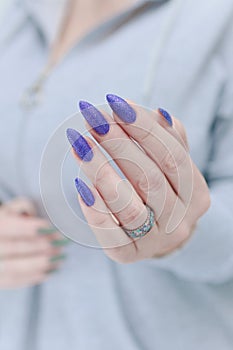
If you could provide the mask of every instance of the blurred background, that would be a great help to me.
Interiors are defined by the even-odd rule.
[[[1,21],[2,17],[5,7],[9,1],[4,0],[0,0],[0,19]]]

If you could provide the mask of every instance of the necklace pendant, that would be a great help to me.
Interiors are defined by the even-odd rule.
[[[42,101],[43,93],[43,86],[46,80],[48,75],[48,71],[43,71],[35,83],[24,92],[20,100],[20,104],[23,109],[28,111],[33,109],[39,105]]]
[[[42,102],[42,89],[34,86],[25,91],[21,98],[20,103],[21,107],[26,110],[32,110]]]

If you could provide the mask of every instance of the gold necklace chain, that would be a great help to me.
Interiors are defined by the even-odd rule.
[[[23,109],[28,111],[32,109],[42,102],[42,93],[44,84],[49,74],[49,71],[44,70],[39,76],[33,84],[27,89],[24,92],[20,100],[20,105]]]
[[[20,105],[23,110],[29,111],[33,109],[41,103],[43,98],[43,88],[48,78],[60,59],[57,59],[55,54],[57,50],[62,37],[64,33],[71,15],[72,15],[72,11],[75,0],[69,0],[68,3],[67,9],[63,18],[61,26],[60,26],[58,34],[52,49],[49,55],[47,63],[44,67],[41,72],[37,78],[31,86],[25,90],[21,97],[20,101]]]

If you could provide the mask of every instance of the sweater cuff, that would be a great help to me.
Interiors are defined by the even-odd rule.
[[[217,198],[212,197],[211,206],[207,213],[201,218],[191,238],[179,249],[170,254],[160,258],[153,259],[155,264],[160,267],[173,272],[182,278],[189,280],[201,282],[205,282],[222,283],[233,276],[233,220],[232,213],[217,200]]]

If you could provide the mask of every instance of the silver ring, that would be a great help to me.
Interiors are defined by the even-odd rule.
[[[148,211],[148,215],[146,220],[142,225],[135,229],[131,230],[126,229],[123,227],[122,227],[125,232],[129,237],[134,238],[140,238],[146,235],[152,228],[155,224],[155,217],[154,212],[150,207],[146,205],[147,211]]]

